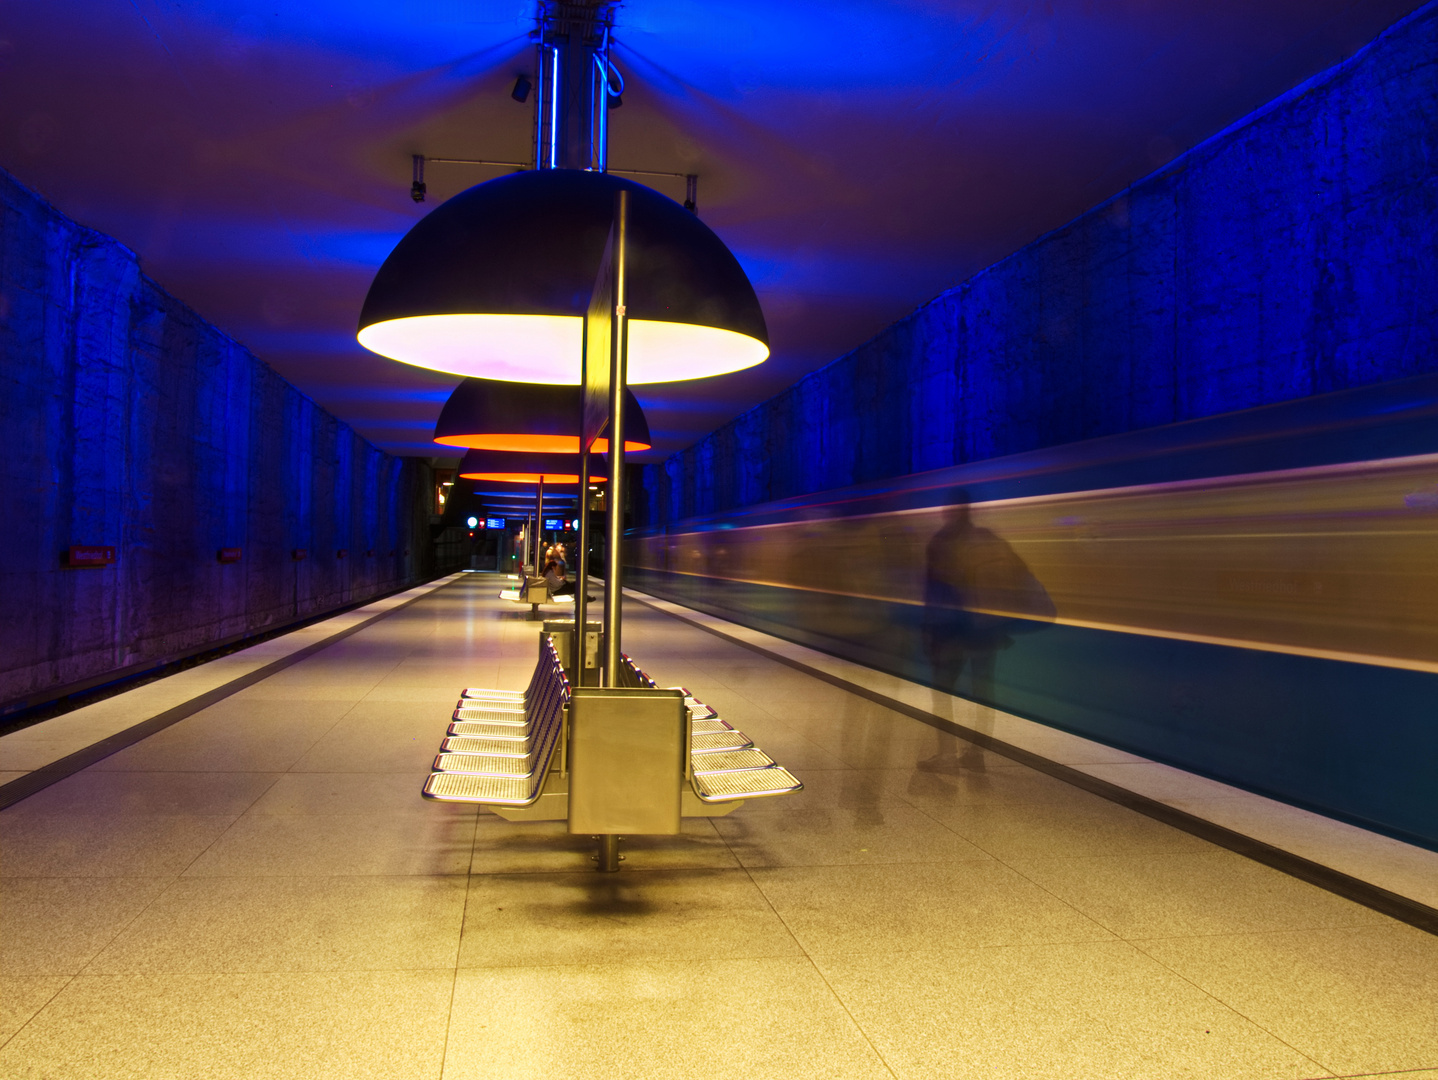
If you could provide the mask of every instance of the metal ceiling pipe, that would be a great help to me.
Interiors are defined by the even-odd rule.
[[[535,118],[535,162],[538,169],[578,169],[602,172],[607,168],[607,110],[610,93],[609,52],[616,0],[541,0],[537,20],[536,68],[539,74]]]

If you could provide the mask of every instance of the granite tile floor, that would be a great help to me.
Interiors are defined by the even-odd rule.
[[[722,1075],[760,1078],[1296,1078],[1369,1075],[1438,1076],[1438,939],[921,724],[644,606],[626,602],[625,649],[660,680],[688,686],[807,782],[798,796],[749,803],[727,817],[688,820],[681,836],[634,838],[619,875],[593,873],[587,843],[555,823],[513,824],[477,809],[423,802],[418,793],[461,686],[523,687],[533,663],[538,628],[496,597],[496,580],[473,574],[0,814],[0,1076],[87,1078],[641,1078]]]

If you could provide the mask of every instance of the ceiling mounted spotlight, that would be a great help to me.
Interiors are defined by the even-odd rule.
[[[531,484],[578,484],[578,454],[528,453],[491,450],[469,450],[460,462],[459,474],[462,479]],[[604,476],[590,476],[591,482],[604,482]]]
[[[517,102],[522,103],[527,101],[532,88],[532,84],[528,77],[522,74],[517,77],[511,92],[510,97]]]
[[[478,449],[577,454],[579,447],[581,396],[580,387],[521,383],[471,378],[463,380],[450,396],[435,426],[434,442],[448,446]],[[625,451],[642,451],[652,446],[646,419],[634,395],[626,389],[623,429]],[[596,453],[608,452],[608,440],[600,437],[593,446]]]
[[[689,380],[740,370],[762,362],[769,354],[766,324],[751,283],[723,242],[696,216],[654,190],[610,174],[564,169],[517,173],[476,186],[447,201],[415,225],[389,255],[373,280],[359,320],[359,342],[369,350],[403,362],[456,374],[511,381],[578,384],[584,317],[612,220],[615,191],[630,191],[628,284],[628,383],[635,384]]]

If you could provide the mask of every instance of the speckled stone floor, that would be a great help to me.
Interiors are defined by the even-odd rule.
[[[511,824],[483,811],[422,801],[418,793],[462,685],[523,686],[534,661],[536,630],[485,576],[470,575],[0,813],[0,1077],[471,1078],[830,1077],[1298,1078],[1386,1074],[1438,1078],[1438,939],[927,726],[640,604],[626,603],[625,649],[662,682],[683,682],[807,784],[798,796],[749,803],[728,817],[689,820],[680,837],[635,838],[617,876],[590,871],[588,842],[551,823]]]

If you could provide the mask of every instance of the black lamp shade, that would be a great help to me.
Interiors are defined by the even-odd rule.
[[[538,453],[475,449],[466,452],[459,467],[459,475],[462,479],[527,484],[537,484],[542,477],[544,484],[578,484],[578,454]],[[601,483],[606,479],[603,475],[590,475],[590,483]]]
[[[442,410],[434,432],[435,443],[463,448],[577,454],[582,390],[577,386],[519,383],[468,377],[458,385]],[[652,444],[646,419],[634,395],[626,389],[624,423],[626,452],[649,449]],[[608,452],[608,439],[598,439],[594,447],[598,453]]]
[[[359,339],[366,348],[404,362],[465,375],[525,382],[579,383],[583,318],[594,286],[613,215],[614,193],[622,188],[630,192],[627,275],[628,381],[635,384],[697,378],[752,366],[768,356],[767,330],[759,302],[741,266],[723,243],[698,217],[651,188],[607,174],[573,170],[543,170],[512,174],[469,189],[442,204],[414,226],[390,254],[374,277],[359,320]]]

